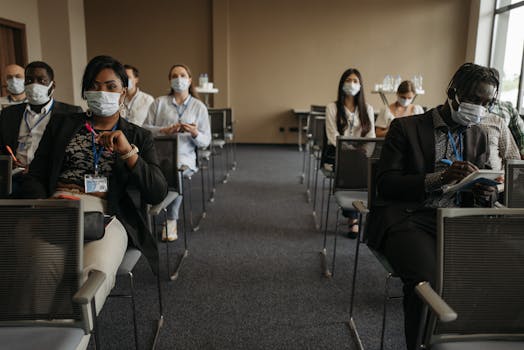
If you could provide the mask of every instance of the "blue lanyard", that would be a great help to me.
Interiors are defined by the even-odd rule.
[[[450,144],[451,144],[455,157],[456,161],[463,161],[463,136],[462,132],[459,132],[459,143],[458,148],[452,135],[450,131],[448,129],[448,139]]]
[[[188,107],[189,103],[191,100],[191,95],[189,95],[189,97],[186,103],[184,103],[181,105],[180,106],[176,105],[177,104],[173,102],[174,107],[175,106],[179,119],[181,119],[184,113]]]
[[[46,117],[50,114],[54,105],[54,99],[51,103],[51,104],[48,111],[37,120],[35,124],[31,127],[29,125],[27,118],[27,108],[24,112],[23,116],[26,126],[29,131],[30,134],[34,128]]]
[[[101,156],[104,150],[103,146],[99,148],[96,146],[94,133],[91,133],[92,139],[93,158],[94,160],[94,175],[97,176],[98,174],[98,164]],[[111,130],[111,131],[115,131],[117,127],[118,123],[116,124],[115,124]],[[91,124],[92,129],[93,128],[94,131],[94,129]]]

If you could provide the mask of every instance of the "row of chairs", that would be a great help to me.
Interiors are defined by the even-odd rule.
[[[359,220],[359,238],[355,247],[355,261],[353,267],[353,279],[352,283],[349,326],[359,348],[364,349],[357,329],[353,314],[360,243],[366,243],[366,238],[364,234],[365,218],[371,206],[376,195],[374,184],[374,177],[383,139],[355,139],[340,137],[337,141],[336,167],[334,173],[327,172],[316,164],[314,169],[316,177],[320,169],[324,175],[324,180],[329,179],[328,198],[333,192],[338,205],[331,271],[327,268],[326,258],[327,254],[326,243],[330,199],[328,199],[324,232],[324,242],[322,252],[322,264],[324,275],[331,276],[335,273],[336,241],[338,234],[340,212],[344,210],[356,210],[360,213]],[[506,203],[509,207],[522,208],[524,201],[524,172],[522,162],[516,161],[509,161],[506,170]],[[386,258],[378,252],[368,247],[387,272],[384,290],[384,298],[380,347],[384,348],[384,338],[387,314],[387,301],[402,297],[398,295],[390,295],[389,286],[390,279],[397,276]],[[308,135],[311,143],[306,145],[306,149],[310,148],[310,158],[318,161],[318,154],[322,153],[321,148],[325,143],[320,142],[320,137],[314,137],[315,132]],[[437,343],[442,342],[446,337],[436,337],[427,336],[420,339],[420,344]],[[481,212],[473,210],[470,214],[467,210],[460,213],[475,216],[474,220],[483,215],[490,216],[490,212]],[[515,211],[506,212],[496,211],[497,214],[515,216],[523,213]],[[420,289],[419,293],[424,297],[428,295],[428,287],[425,283]],[[441,216],[445,217],[458,215],[453,210],[449,211],[444,210]],[[311,120],[315,123],[322,124],[322,118],[317,117]],[[499,227],[499,222],[494,221],[489,227]],[[316,195],[314,195],[313,207],[315,212]],[[439,220],[439,228],[444,227],[444,223]],[[500,226],[499,232],[504,232],[504,226]],[[358,199],[360,195],[368,200]],[[515,322],[515,315],[513,313],[513,317],[511,322]],[[333,180],[334,186],[330,186]],[[311,130],[315,130],[314,126]],[[502,344],[510,344],[506,342]]]
[[[80,283],[78,271],[82,271],[83,223],[83,216],[80,203],[75,201],[40,200],[32,201],[10,200],[0,200],[1,215],[9,218],[1,222],[14,231],[2,230],[5,239],[0,249],[4,252],[1,256],[6,258],[17,254],[19,246],[30,246],[30,239],[36,234],[44,237],[54,235],[57,224],[69,236],[70,240],[62,244],[67,245],[67,251],[76,252],[77,258],[66,267],[68,276],[74,276],[61,283],[68,293],[54,294],[58,287],[51,284],[45,286],[45,290],[39,292],[39,297],[54,302],[46,305],[47,309],[27,310],[9,301],[22,299],[11,279],[0,285],[0,295],[5,296],[0,303],[0,338],[11,349],[59,349],[86,348],[89,336],[93,334],[96,349],[100,348],[99,333],[97,329],[94,295],[106,277],[99,271],[93,271],[85,284]],[[170,190],[166,198],[159,204],[153,207],[144,205],[140,200],[138,191],[131,190],[133,198],[149,221],[152,232],[160,238],[159,221],[155,218],[162,217],[161,222],[167,223],[167,206],[179,196],[182,196],[182,219],[180,225],[183,232],[183,251],[178,257],[173,273],[170,273],[169,250],[170,242],[165,244],[167,272],[170,281],[178,277],[182,263],[189,253],[186,225],[186,196],[189,206],[189,223],[193,231],[198,230],[198,224],[193,223],[193,209],[191,197],[191,183],[193,174],[177,168],[177,137],[167,136],[155,138],[155,144],[162,170],[168,181]],[[205,201],[213,201],[216,189],[215,170],[215,159],[221,152],[225,154],[223,183],[226,183],[231,171],[236,169],[236,149],[233,130],[234,122],[231,109],[213,109],[209,112],[212,129],[212,140],[209,150],[198,150],[199,158],[199,167],[202,180],[202,211],[200,219],[206,216]],[[124,297],[130,299],[133,313],[134,338],[135,348],[138,348],[138,337],[133,276],[133,269],[141,257],[141,252],[129,247],[117,272],[118,277],[126,276],[129,280],[130,292],[110,295],[112,297]],[[0,156],[0,198],[8,195],[11,190],[11,158]],[[33,222],[44,216],[52,225],[44,225],[27,231],[29,238],[14,239],[24,218],[34,218]],[[152,347],[156,347],[159,335],[164,322],[164,315],[160,277],[159,273],[157,280],[159,312]],[[4,271],[19,271],[12,266],[21,259],[10,259],[0,267]],[[28,291],[41,286],[30,285],[34,275],[23,281]],[[70,307],[62,314],[56,311],[55,305],[62,307],[62,303]],[[206,198],[204,174],[207,169],[209,190]],[[53,257],[51,252],[46,252],[46,260],[63,259],[60,255]],[[25,267],[37,273],[38,266],[29,265]],[[58,224],[68,218],[68,223],[63,225]],[[71,208],[68,216],[63,208]],[[12,215],[13,212],[21,215]]]

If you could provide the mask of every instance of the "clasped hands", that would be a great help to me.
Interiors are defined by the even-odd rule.
[[[186,132],[190,133],[193,138],[197,137],[198,135],[198,131],[197,127],[195,123],[184,123],[180,122],[164,128],[160,129],[160,133],[161,132],[168,135],[180,132]]]
[[[467,176],[480,169],[469,161],[456,161],[443,172],[441,177],[443,184],[452,184],[460,181]],[[497,186],[490,186],[478,183],[476,183],[472,189],[472,191],[475,201],[485,206],[490,206],[491,204],[492,198],[496,198],[497,190]],[[496,180],[499,182],[503,183],[505,178],[501,177]]]

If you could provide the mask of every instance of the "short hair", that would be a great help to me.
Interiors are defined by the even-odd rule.
[[[464,63],[456,72],[448,85],[447,94],[449,98],[455,98],[455,92],[459,95],[466,95],[472,92],[479,83],[486,83],[495,87],[496,95],[499,89],[499,76],[497,71],[492,68],[482,66],[472,63]]]
[[[107,68],[113,70],[120,79],[122,83],[123,87],[128,88],[128,78],[123,65],[117,60],[110,56],[102,55],[97,56],[90,60],[85,69],[82,81],[82,98],[85,92],[93,87],[96,77],[100,72],[102,70]]]
[[[139,76],[139,70],[134,66],[128,64],[124,64],[124,69],[127,70],[128,70],[128,69],[133,71],[133,73],[134,77],[138,78]]]
[[[25,75],[27,75],[27,72],[32,69],[41,68],[45,69],[48,76],[51,81],[54,81],[54,72],[52,68],[46,63],[42,61],[33,61],[26,66],[25,71]]]
[[[403,94],[411,92],[416,93],[416,91],[415,86],[413,82],[409,80],[405,80],[400,83],[397,89],[397,94]]]

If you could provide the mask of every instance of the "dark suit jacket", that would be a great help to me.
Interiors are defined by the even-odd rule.
[[[6,145],[10,146],[14,153],[17,151],[18,145],[18,139],[20,126],[27,103],[22,103],[15,105],[9,106],[1,110],[0,117],[0,154],[8,154],[5,147]],[[60,102],[55,100],[49,118],[53,115],[56,114],[83,113],[81,107]]]
[[[152,135],[150,132],[120,118],[118,127],[125,135],[130,142],[139,148],[139,158],[134,168],[130,170],[122,159],[117,157],[108,181],[110,186],[106,197],[107,203],[107,214],[116,216],[123,224],[130,239],[130,243],[142,251],[148,260],[154,272],[158,272],[158,251],[156,241],[150,233],[144,213],[137,209],[131,197],[133,189],[140,191],[141,201],[150,204],[156,204],[162,201],[167,194],[167,183],[159,167]],[[59,175],[62,169],[66,148],[72,138],[85,124],[88,116],[84,113],[79,114],[61,115],[56,114],[51,119],[42,138],[34,159],[24,180],[21,190],[14,196],[24,198],[47,198],[55,192]]]
[[[379,197],[371,209],[367,233],[368,244],[376,249],[380,248],[383,238],[391,226],[405,219],[407,215],[418,210],[423,210],[426,197],[424,183],[426,174],[434,172],[435,158],[435,144],[433,114],[439,111],[435,108],[427,111],[423,114],[407,118],[398,118],[392,122],[386,137],[378,167],[377,186]],[[464,144],[463,157],[465,161],[470,161],[480,169],[484,169],[489,156],[489,147],[487,134],[478,127],[474,126],[464,131]]]

